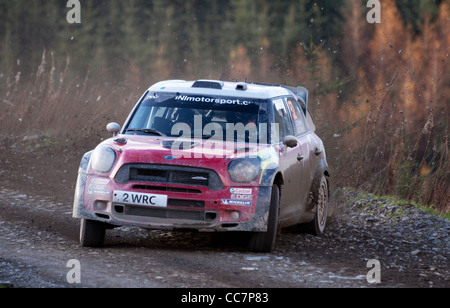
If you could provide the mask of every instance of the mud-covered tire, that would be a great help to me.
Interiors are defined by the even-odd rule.
[[[250,237],[249,250],[253,252],[266,253],[272,252],[274,248],[277,234],[278,226],[278,217],[279,209],[280,191],[278,185],[273,185],[271,193],[271,199],[269,213],[268,223],[268,227],[267,232],[253,232]]]
[[[329,204],[329,194],[328,181],[325,175],[323,175],[315,181],[312,188],[313,198],[312,200],[314,208],[316,209],[315,213],[314,220],[307,224],[306,225],[308,232],[316,236],[321,236],[325,230],[327,219]]]
[[[80,227],[80,242],[83,247],[100,247],[104,245],[105,236],[106,230],[106,226],[104,223],[92,220],[82,219]]]

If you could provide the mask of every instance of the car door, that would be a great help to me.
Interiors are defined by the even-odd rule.
[[[288,98],[288,104],[292,111],[295,135],[301,148],[302,163],[301,172],[298,176],[300,187],[298,188],[300,193],[301,198],[299,200],[300,205],[306,205],[315,170],[316,160],[315,150],[313,144],[313,135],[307,124],[304,111],[303,110],[296,99]]]
[[[305,121],[304,114],[296,99],[292,97],[287,97],[285,100],[286,105],[289,110],[289,116],[290,120],[293,125],[293,131],[298,143],[296,150],[296,158],[297,162],[291,167],[290,173],[290,181],[295,184],[290,187],[289,204],[284,214],[291,219],[289,219],[289,224],[293,224],[297,222],[305,212],[313,174],[313,167],[314,159],[312,151],[310,138],[311,136]]]
[[[279,146],[280,169],[283,175],[284,182],[282,187],[280,201],[280,209],[279,218],[281,226],[289,225],[293,220],[292,213],[296,211],[298,185],[297,180],[301,167],[301,146],[299,145],[293,148],[283,146],[282,141],[288,135],[295,136],[291,113],[286,98],[274,99],[274,106],[275,122],[278,126]]]

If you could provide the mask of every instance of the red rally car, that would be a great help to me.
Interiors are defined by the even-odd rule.
[[[145,92],[122,127],[116,123],[111,123],[106,127],[114,136],[98,145],[96,149],[85,154],[80,165],[74,200],[73,217],[81,219],[80,240],[83,246],[93,247],[103,245],[107,229],[122,226],[167,230],[188,229],[203,231],[250,231],[249,250],[257,252],[269,252],[273,250],[278,228],[304,223],[313,234],[320,235],[324,230],[327,218],[329,187],[329,172],[323,143],[315,133],[315,126],[308,109],[308,91],[302,87],[204,80],[194,81],[171,80],[157,83]]]

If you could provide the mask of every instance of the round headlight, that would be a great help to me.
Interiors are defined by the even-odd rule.
[[[253,181],[260,175],[261,171],[261,160],[258,158],[239,158],[232,161],[228,166],[228,172],[232,181],[238,183],[248,183]]]
[[[95,150],[91,157],[91,165],[92,169],[96,172],[103,173],[108,173],[112,168],[115,162],[116,158],[116,153],[112,148],[105,146],[98,146]]]

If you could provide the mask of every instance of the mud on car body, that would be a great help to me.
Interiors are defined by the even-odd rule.
[[[106,229],[123,226],[165,230],[188,229],[204,231],[246,231],[250,233],[249,250],[268,253],[273,250],[278,228],[304,223],[314,234],[319,235],[324,231],[327,215],[329,190],[328,179],[329,174],[323,142],[315,133],[315,127],[308,109],[308,91],[302,87],[293,88],[287,86],[203,80],[193,81],[171,80],[155,84],[145,92],[122,127],[114,122],[106,127],[114,136],[98,145],[96,149],[85,154],[80,165],[75,195],[73,216],[81,220],[80,239],[82,246],[101,246],[104,242]]]

